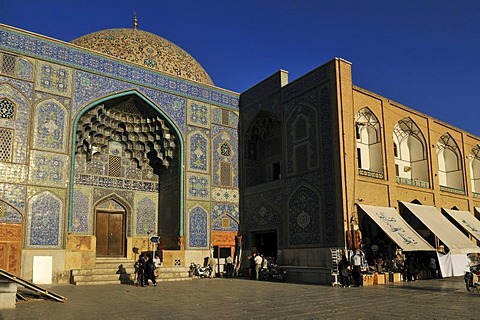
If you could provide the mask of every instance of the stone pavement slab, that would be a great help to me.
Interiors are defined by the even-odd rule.
[[[92,319],[236,319],[420,319],[480,319],[479,311],[480,293],[467,293],[462,277],[437,280],[429,280],[353,288],[346,288],[315,285],[254,281],[243,279],[196,279],[192,281],[164,282],[155,287],[151,286],[143,288],[130,285],[101,285],[89,286],[53,285],[46,288],[69,299],[64,303],[47,300],[34,299],[27,302],[18,302],[16,309],[0,310],[0,320],[43,319],[47,320]]]

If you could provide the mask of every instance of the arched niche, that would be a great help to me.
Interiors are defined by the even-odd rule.
[[[451,188],[464,191],[463,173],[462,158],[460,150],[457,144],[450,134],[446,133],[440,137],[437,143],[438,174],[439,182],[440,186]]]
[[[364,173],[366,175],[383,178],[383,164],[382,145],[380,124],[374,113],[367,107],[360,109],[357,113],[355,126],[357,153],[357,160],[358,168],[362,174],[364,170],[382,174],[379,175]]]

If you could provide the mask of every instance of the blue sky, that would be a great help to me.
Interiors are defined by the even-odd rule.
[[[0,0],[0,22],[40,34],[67,41],[92,32],[110,28],[132,27],[133,11],[137,13],[140,29],[157,34],[175,43],[191,54],[207,71],[217,86],[238,92],[242,92],[280,69],[287,70],[291,81],[335,57],[340,57],[352,62],[354,84],[480,136],[480,80],[480,42],[478,38],[480,27],[480,1],[411,0],[355,1],[288,0],[162,0],[96,0],[49,0]]]

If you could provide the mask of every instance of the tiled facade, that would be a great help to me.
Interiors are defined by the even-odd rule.
[[[120,213],[124,222],[125,242],[124,255],[133,258],[132,245],[160,230],[164,213],[173,209],[178,229],[173,231],[184,245],[181,249],[203,256],[212,244],[212,232],[233,232],[238,230],[238,164],[237,155],[238,95],[213,86],[207,74],[199,67],[191,75],[191,70],[182,69],[178,78],[174,69],[163,73],[146,61],[143,66],[85,50],[81,47],[0,25],[0,134],[4,143],[0,145],[0,223],[23,225],[23,239],[22,260],[31,259],[37,249],[43,249],[43,254],[54,256],[54,278],[64,282],[70,269],[82,269],[86,254],[95,256],[95,246],[83,250],[83,246],[73,243],[79,239],[94,238],[96,233],[96,212]],[[111,137],[93,140],[78,133],[86,128],[84,119],[94,110],[124,113],[127,126],[131,126],[127,143],[113,130]],[[143,112],[144,119],[155,119],[157,125],[138,131],[135,124]],[[219,194],[220,161],[228,163],[229,171]],[[153,148],[151,142],[159,144],[156,157],[146,152],[142,155],[133,155],[130,150]],[[161,189],[168,193],[178,188],[178,196],[162,203],[158,194]],[[164,127],[156,135],[135,138],[134,132],[157,130],[159,125]],[[17,265],[8,267],[29,279],[33,272]],[[109,137],[99,124],[92,123],[92,134]],[[81,253],[82,257],[76,265],[58,257],[72,256]],[[229,223],[218,223],[228,210]],[[204,78],[201,84],[188,79]],[[214,186],[216,191],[215,196],[210,192]],[[126,28],[119,33],[132,31]],[[168,243],[177,243],[176,238]]]

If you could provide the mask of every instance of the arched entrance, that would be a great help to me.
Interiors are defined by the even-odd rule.
[[[126,238],[126,209],[114,200],[105,200],[95,207],[95,225],[96,247],[96,252],[97,256],[125,256]]]
[[[72,179],[74,183],[71,192],[69,231],[73,233],[94,235],[96,239],[96,256],[127,256],[126,248],[138,238],[147,237],[153,233],[160,235],[165,249],[178,249],[178,240],[183,234],[183,192],[183,147],[181,134],[175,124],[164,111],[136,91],[129,91],[102,99],[86,108],[75,119],[72,154],[73,162]]]

